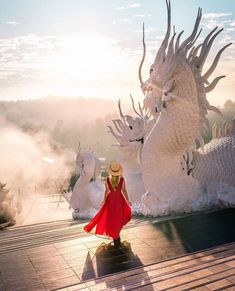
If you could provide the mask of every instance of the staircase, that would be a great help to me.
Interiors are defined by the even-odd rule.
[[[205,290],[235,290],[235,243],[229,244],[203,251],[197,252],[161,262],[140,267],[124,272],[118,273],[93,280],[89,280],[84,283],[81,283],[65,289],[58,289],[61,290],[123,290],[159,290],[163,291],[172,290],[176,291]]]

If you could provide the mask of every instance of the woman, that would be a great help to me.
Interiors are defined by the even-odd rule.
[[[118,163],[111,163],[108,169],[110,176],[106,179],[104,199],[103,203],[99,211],[91,221],[84,228],[85,232],[90,232],[96,225],[95,234],[106,235],[113,238],[114,243],[115,247],[120,245],[120,232],[123,226],[129,222],[131,218],[131,203],[129,200],[127,190],[126,190],[124,178],[122,177],[123,167]]]

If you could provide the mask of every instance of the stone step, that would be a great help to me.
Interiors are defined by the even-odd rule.
[[[62,220],[64,221],[59,221],[22,226],[5,229],[1,233],[0,250],[0,254],[3,253],[23,249],[25,249],[29,247],[38,246],[45,244],[67,240],[75,238],[81,238],[90,235],[83,231],[83,227],[88,221],[81,220],[77,221],[71,220]],[[132,221],[128,224],[127,228],[135,227],[133,226],[137,225],[143,225],[148,222],[148,219],[132,219]]]
[[[67,287],[59,290],[83,290],[157,290],[172,290],[176,291],[191,290],[218,290],[215,288],[233,288],[235,283],[235,243],[231,243],[223,246],[217,247],[183,256],[158,263],[142,266],[128,271],[91,280],[72,286],[65,286]]]

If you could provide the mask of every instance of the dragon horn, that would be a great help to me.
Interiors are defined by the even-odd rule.
[[[217,36],[223,29],[223,28],[216,32],[216,31],[218,27],[215,27],[208,35],[205,39],[202,46],[199,57],[198,58],[196,62],[196,64],[198,69],[202,69],[203,66],[208,55],[212,45],[214,41]]]
[[[224,50],[232,44],[233,43],[230,43],[226,45],[221,49],[220,50],[217,54],[211,66],[208,70],[203,76],[203,78],[205,78],[207,80],[213,72],[215,69],[217,65],[221,55]]]
[[[113,122],[116,129],[118,133],[122,134],[122,128],[120,128],[120,126],[117,120],[112,120],[112,122]]]
[[[202,68],[209,53],[213,43],[218,34],[223,31],[223,28],[221,29],[213,35],[208,43],[208,44],[205,48],[205,50],[203,54],[202,53],[201,65],[200,63],[201,67]]]
[[[200,8],[199,7],[197,17],[195,23],[194,28],[190,36],[181,44],[179,49],[182,50],[183,50],[192,42],[193,42],[197,33],[199,25],[201,20],[202,14],[202,9]]]
[[[119,119],[116,120],[116,121],[120,129],[123,130],[123,129],[126,124],[126,122],[124,125],[123,121],[122,121]]]
[[[201,28],[197,35],[192,42],[187,45],[185,51],[186,51],[186,55],[187,54],[189,50],[193,47],[200,35],[202,31],[202,30]]]
[[[124,116],[121,108],[121,102],[119,98],[118,103],[119,112],[120,116],[126,126],[125,114]]]
[[[144,93],[143,87],[144,83],[142,77],[142,67],[145,59],[146,53],[145,35],[144,24],[143,22],[143,53],[142,60],[141,60],[138,72],[139,79],[143,93]]]
[[[120,140],[121,136],[115,133],[112,127],[110,126],[106,126],[109,128],[108,132],[112,134],[117,140],[118,142]]]
[[[171,27],[171,5],[170,0],[166,0],[167,12],[167,31],[164,40],[163,40],[159,50],[154,61],[154,64],[158,64],[159,62],[163,61],[163,60],[165,56],[165,51],[168,45],[169,37],[170,37]]]
[[[205,88],[205,92],[208,93],[212,91],[216,86],[220,79],[224,78],[226,76],[222,75],[224,76],[220,76],[216,78],[206,87]]]
[[[131,94],[130,93],[130,97],[132,102],[132,106],[134,111],[139,117],[143,118],[141,114],[137,112],[136,108],[135,107],[133,98]]]
[[[181,35],[184,33],[184,30],[183,30],[178,34],[175,46],[175,51],[178,51],[180,42]]]
[[[140,104],[140,102],[138,102],[138,105],[141,116],[143,117],[144,113],[143,115],[143,109]]]

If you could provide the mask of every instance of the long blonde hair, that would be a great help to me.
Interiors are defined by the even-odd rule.
[[[115,176],[111,175],[111,177],[110,181],[113,188],[117,188],[118,185],[120,181],[121,176]]]

